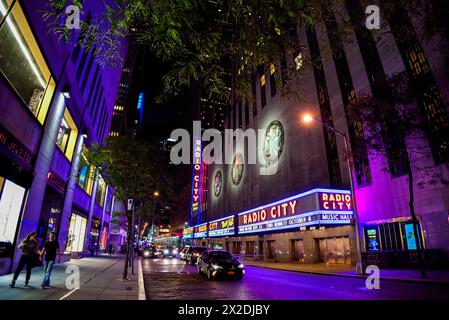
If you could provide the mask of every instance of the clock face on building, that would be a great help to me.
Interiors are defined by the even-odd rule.
[[[217,198],[219,196],[221,192],[223,179],[222,178],[222,173],[221,171],[217,171],[214,178],[214,194]]]
[[[263,155],[265,160],[268,165],[275,163],[280,157],[282,153],[284,145],[285,136],[284,135],[284,130],[282,125],[280,121],[275,120],[270,123],[266,130],[265,134],[265,138],[263,148]]]
[[[231,171],[232,178],[232,182],[235,186],[239,185],[242,179],[243,173],[244,164],[243,162],[243,158],[242,154],[238,153],[237,153],[234,158]]]

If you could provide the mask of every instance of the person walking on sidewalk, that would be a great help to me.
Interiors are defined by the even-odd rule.
[[[60,263],[60,248],[58,240],[56,240],[54,233],[51,233],[48,241],[45,242],[44,247],[40,255],[41,262],[43,257],[45,253],[45,260],[44,269],[45,275],[42,284],[41,283],[42,288],[49,287],[50,285],[50,278],[52,271],[54,265],[56,260],[56,254],[58,259],[58,263]]]
[[[26,238],[19,244],[18,248],[22,250],[22,255],[10,285],[11,288],[14,288],[19,275],[22,270],[25,265],[26,267],[26,274],[25,287],[29,287],[29,280],[31,276],[31,269],[33,265],[35,254],[39,254],[38,243],[36,239],[36,231],[28,234]]]

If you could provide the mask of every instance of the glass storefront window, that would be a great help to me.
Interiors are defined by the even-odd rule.
[[[417,250],[417,240],[415,237],[414,230],[412,222],[407,219],[403,219],[406,221],[391,222],[374,225],[368,225],[364,227],[365,241],[367,251],[398,251]],[[418,222],[418,240],[421,245],[425,247],[423,240],[420,222]]]
[[[83,150],[80,159],[80,165],[78,173],[78,183],[80,187],[84,190],[90,195],[92,194],[93,182],[93,177],[94,173],[93,170],[89,164],[87,158],[88,152],[87,148],[83,145]]]
[[[15,236],[23,202],[25,194],[25,189],[22,187],[10,181],[0,177],[0,242],[13,243],[15,239]]]
[[[18,1],[17,1],[6,18],[0,30],[0,71],[42,125],[44,123],[55,87],[55,83],[47,66]],[[0,12],[3,17],[6,15],[9,1],[4,0],[0,0]]]
[[[71,162],[74,150],[76,143],[78,132],[77,128],[68,110],[66,108],[57,136],[56,143],[60,149],[67,157]]]
[[[87,219],[80,216],[72,213],[69,230],[67,244],[66,248],[66,252],[82,252],[84,249],[84,243],[86,232],[87,223]]]
[[[104,203],[105,196],[106,192],[106,185],[103,178],[100,175],[99,178],[98,183],[96,196],[95,198],[96,202],[99,206],[103,207]]]

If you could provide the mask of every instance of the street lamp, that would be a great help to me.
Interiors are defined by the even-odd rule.
[[[360,238],[358,217],[353,179],[353,175],[352,168],[349,156],[349,149],[348,140],[346,134],[338,130],[333,127],[328,125],[320,120],[313,118],[311,115],[307,114],[303,118],[304,122],[307,123],[316,122],[340,136],[343,137],[346,156],[347,165],[349,173],[349,177],[351,190],[351,196],[353,204],[356,236],[357,247],[358,261],[356,265],[356,270],[357,274],[363,274],[361,250],[361,243]]]
[[[160,195],[158,191],[156,191],[152,194],[156,197],[158,197]]]

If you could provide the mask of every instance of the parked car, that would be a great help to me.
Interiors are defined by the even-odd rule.
[[[197,263],[197,261],[198,257],[202,255],[204,252],[208,250],[208,248],[207,247],[195,246],[193,247],[189,247],[189,248],[185,256],[187,256],[186,257],[185,261],[193,265]]]
[[[245,272],[244,265],[227,250],[209,250],[211,251],[204,252],[198,260],[197,266],[198,270],[198,274],[206,274],[207,278],[210,280],[221,277],[230,277],[238,279],[242,279]]]
[[[145,248],[144,249],[142,255],[143,258],[157,258],[162,256],[162,253],[154,246],[149,246]]]
[[[178,251],[177,248],[171,247],[167,247],[162,250],[162,255],[165,259],[165,257],[176,257],[178,255]]]

